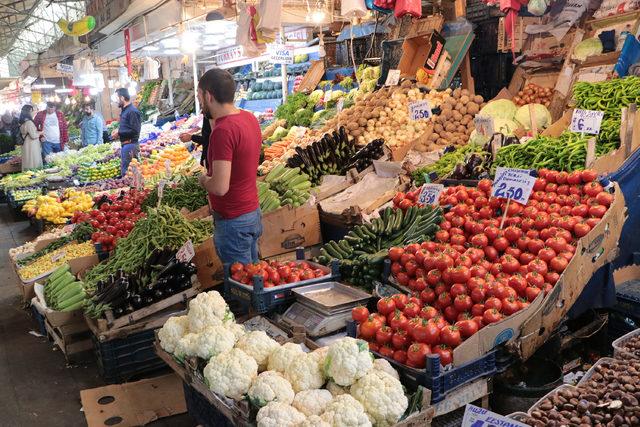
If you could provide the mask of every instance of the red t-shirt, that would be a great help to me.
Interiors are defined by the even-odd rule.
[[[209,164],[208,176],[211,176],[213,161],[231,161],[231,172],[229,190],[224,196],[209,195],[210,207],[225,219],[231,219],[256,210],[259,206],[256,180],[262,141],[260,125],[254,115],[242,109],[238,114],[229,115],[216,120],[210,138],[207,155]]]

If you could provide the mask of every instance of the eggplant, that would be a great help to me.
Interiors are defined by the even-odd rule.
[[[144,305],[142,306],[147,306],[153,304],[154,302],[154,300],[152,296],[147,296],[143,298],[143,301]]]
[[[133,294],[129,299],[130,302],[132,306],[136,309],[142,308],[143,306],[143,301],[142,297],[138,294]]]
[[[165,295],[163,291],[159,288],[156,288],[153,293],[153,300],[158,301],[163,299]]]
[[[465,165],[462,163],[458,163],[453,170],[451,176],[454,179],[464,179],[465,174],[466,170],[465,169]]]

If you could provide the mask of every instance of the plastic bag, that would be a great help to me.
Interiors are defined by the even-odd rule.
[[[341,16],[350,17],[362,17],[367,14],[366,6],[363,0],[343,0],[341,4]]]
[[[549,0],[530,0],[529,4],[528,5],[528,11],[532,14],[538,16],[542,16],[545,12],[550,2]]]
[[[421,0],[396,0],[395,8],[394,13],[397,18],[401,18],[403,16],[408,14],[416,18],[420,18],[422,9]]]

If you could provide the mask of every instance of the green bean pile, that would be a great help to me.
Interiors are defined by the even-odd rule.
[[[198,174],[191,176],[185,176],[174,186],[168,184],[164,189],[163,193],[162,204],[175,208],[179,210],[185,208],[190,211],[194,211],[207,204],[207,192],[198,184]],[[157,186],[148,196],[142,204],[142,209],[146,211],[157,206],[158,198],[158,191]]]
[[[93,289],[99,281],[120,270],[126,273],[134,272],[141,268],[155,248],[169,248],[177,250],[189,239],[196,245],[212,235],[213,231],[211,221],[203,220],[188,221],[177,209],[162,205],[157,208],[149,208],[147,217],[139,220],[128,236],[119,240],[113,256],[89,270],[84,280],[87,289]]]
[[[439,160],[434,163],[419,169],[413,172],[412,177],[416,186],[420,186],[425,183],[424,174],[428,174],[435,172],[440,177],[445,177],[449,175],[458,164],[465,161],[467,154],[474,153],[483,153],[483,146],[479,144],[470,144],[460,147],[451,152],[442,155]]]

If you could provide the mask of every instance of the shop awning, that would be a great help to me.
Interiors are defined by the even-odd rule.
[[[371,35],[375,32],[378,34],[384,34],[389,31],[380,24],[378,24],[376,29],[376,22],[369,22],[362,24],[353,26],[351,25],[346,26],[341,32],[337,38],[336,42],[340,42],[351,39],[351,32],[353,32],[353,38],[358,38],[367,37]]]

